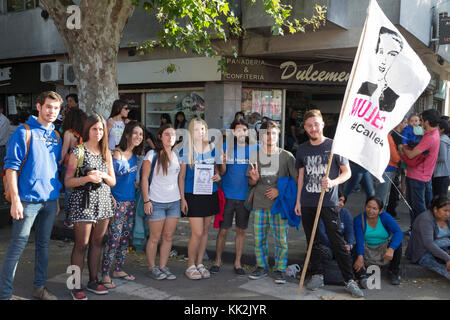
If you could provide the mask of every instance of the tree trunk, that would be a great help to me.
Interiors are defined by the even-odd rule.
[[[68,6],[75,4],[70,0],[41,0],[42,5],[48,11],[56,26],[64,42],[75,73],[79,99],[85,106],[88,114],[97,113],[108,119],[113,101],[118,99],[117,66],[118,51],[124,28],[134,9],[130,0],[98,0],[94,1],[82,0],[80,5],[81,19],[81,29],[70,30],[66,25],[71,14],[66,12]]]

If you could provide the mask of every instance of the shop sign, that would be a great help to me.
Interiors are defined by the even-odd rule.
[[[12,67],[3,67],[5,68],[0,68],[0,86],[3,86],[10,85],[10,83],[5,81],[11,80],[11,71]]]
[[[307,61],[289,61],[260,59],[241,57],[236,58],[226,58],[226,73],[222,78],[223,81],[259,82],[282,83],[309,84],[346,85],[350,76],[352,63],[324,61],[315,62]]]
[[[440,17],[439,20],[439,44],[441,45],[445,45],[450,44],[450,17]]]

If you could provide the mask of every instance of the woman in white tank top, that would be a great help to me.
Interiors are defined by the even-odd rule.
[[[108,137],[108,146],[110,150],[114,150],[119,143],[123,133],[125,125],[128,121],[127,117],[129,112],[128,104],[124,101],[120,100],[115,100],[113,104],[110,116],[107,123]]]

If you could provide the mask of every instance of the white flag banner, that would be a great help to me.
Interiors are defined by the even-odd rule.
[[[382,176],[389,162],[390,152],[387,134],[400,123],[413,104],[425,89],[431,78],[425,66],[394,25],[388,20],[375,0],[371,0],[366,21],[360,41],[345,96],[332,148],[333,153],[343,156],[365,168],[383,183]]]

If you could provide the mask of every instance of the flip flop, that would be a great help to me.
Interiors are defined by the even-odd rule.
[[[111,290],[116,288],[116,286],[113,282],[112,280],[108,282],[106,281],[101,281],[100,283],[108,289]]]
[[[119,279],[127,281],[135,281],[135,277],[131,275],[127,274],[126,274],[122,276],[112,276],[113,279]],[[130,278],[133,277],[133,279]]]

